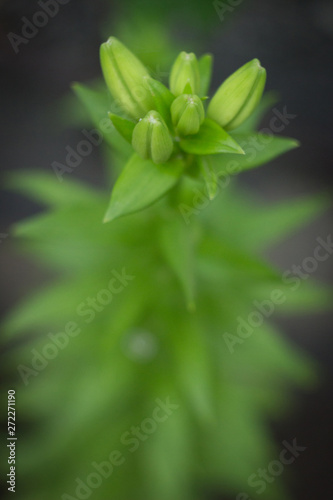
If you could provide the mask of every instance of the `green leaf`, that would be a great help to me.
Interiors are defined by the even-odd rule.
[[[285,239],[298,229],[310,222],[324,212],[331,204],[330,197],[322,194],[273,204],[259,203],[257,199],[246,191],[230,183],[224,188],[221,181],[219,185],[219,195],[201,211],[197,216],[203,219],[201,223],[206,227],[210,227],[214,235],[231,244],[244,250],[255,253],[261,252]]]
[[[200,78],[200,89],[199,96],[204,96],[208,93],[211,80],[213,60],[213,56],[210,54],[205,54],[200,58],[198,62],[199,66]]]
[[[99,119],[99,116],[105,115],[106,109],[110,104],[111,100],[104,82],[102,78],[98,78],[85,83],[77,82],[72,82],[69,93],[67,94],[67,98],[72,100],[77,106],[81,108],[86,116],[89,114],[91,118]],[[64,106],[67,104],[65,100]],[[85,105],[82,107],[82,103]],[[97,107],[93,107],[94,104]],[[87,122],[83,122],[82,125]]]
[[[259,207],[253,215],[247,222],[248,234],[253,234],[253,239],[251,238],[253,245],[253,250],[256,251],[272,246],[285,239],[297,229],[307,224],[312,220],[319,215],[331,205],[331,201],[328,197],[321,195],[310,197],[302,199],[298,199],[277,204],[276,205],[263,208]],[[259,229],[265,227],[265,232]]]
[[[239,173],[259,166],[266,163],[287,152],[299,146],[298,141],[287,137],[273,136],[257,133],[239,135],[233,134],[234,139],[239,143],[245,152],[245,156],[236,156],[233,154],[220,155],[219,157],[212,157],[212,164],[218,176],[234,175]]]
[[[186,298],[187,304],[189,310],[194,310],[195,306],[194,295],[195,295],[193,249],[193,244],[188,226],[185,226],[183,222],[173,214],[161,227],[160,233],[161,247],[162,252],[166,260],[176,275],[183,289]]]
[[[182,394],[182,400],[200,424],[211,425],[214,420],[215,395],[214,392],[215,385],[214,381],[216,373],[214,369],[214,362],[209,355],[206,332],[201,329],[195,316],[189,314],[188,317],[175,318],[171,316],[167,319],[171,338],[170,347],[172,350],[172,360],[170,368],[170,376],[176,380]]]
[[[175,97],[170,91],[167,87],[157,80],[151,78],[147,78],[146,81],[150,92],[154,100],[155,105],[155,109],[159,112],[169,127],[172,127],[171,116],[170,111],[170,107],[175,98]]]
[[[268,298],[273,290],[277,289],[281,291],[281,303],[276,308],[278,313],[299,314],[312,314],[316,312],[328,311],[331,306],[333,301],[333,291],[330,287],[322,285],[316,282],[312,281],[303,280],[295,275],[292,271],[288,270],[283,272],[281,276],[281,280],[280,284],[272,286],[262,283],[254,283],[252,293],[259,302]]]
[[[232,491],[241,491],[248,488],[247,479],[253,471],[257,470],[261,463],[266,463],[270,462],[269,444],[260,419],[257,415],[257,409],[249,395],[254,390],[251,386],[245,389],[231,384],[229,380],[227,384],[220,384],[219,407],[218,424],[207,427],[202,437],[205,462],[209,468],[211,480],[216,484],[220,484]],[[243,458],[239,466],[233,466],[237,461],[237,457],[241,454]],[[251,490],[251,499],[258,500],[259,496],[254,497]],[[243,365],[238,364],[240,370],[243,374]],[[267,496],[266,500],[272,500],[272,496]],[[228,355],[234,361],[233,356]],[[284,495],[277,498],[285,498]]]
[[[158,165],[154,164],[151,160],[143,160],[135,153],[127,163],[117,181],[112,192],[110,203],[104,218],[104,222],[110,221],[122,216],[136,212],[147,207],[156,201],[175,185],[178,181],[183,171],[183,163],[179,160],[174,160]]]
[[[172,415],[163,426],[160,427],[151,440],[147,440],[146,444],[143,448],[140,459],[144,473],[144,479],[147,486],[145,498],[164,500],[189,500],[190,497],[188,493],[188,485],[191,480],[191,470],[193,466],[193,455],[192,451],[190,431],[188,423],[188,412],[183,411],[183,404]],[[177,404],[179,400],[175,396],[170,399]]]
[[[37,201],[49,206],[55,207],[72,206],[78,203],[85,203],[89,200],[96,200],[100,197],[100,193],[76,181],[66,178],[66,182],[60,183],[54,175],[40,171],[35,171],[21,171],[12,173],[7,176],[5,183],[6,188],[19,191]]]
[[[111,229],[100,223],[107,201],[101,194],[101,199],[96,203],[92,203],[72,205],[68,204],[64,208],[39,215],[20,222],[13,227],[13,235],[20,239],[20,243],[26,253],[30,254],[42,264],[48,264],[54,271],[59,270],[72,273],[77,272],[85,273],[89,268],[92,273],[96,273],[96,268],[107,265],[111,254],[114,265],[124,258],[125,252],[119,241],[121,234],[118,228],[113,225]],[[90,229],[89,236],[85,230],[88,225]]]
[[[91,124],[91,118],[86,108],[82,104],[71,88],[67,93],[53,103],[51,110],[55,123],[58,123],[60,127],[65,125],[72,128],[81,129]],[[101,78],[89,82],[89,88],[101,93],[105,92],[105,85]]]
[[[273,282],[279,283],[281,279],[280,273],[270,265],[267,264],[262,260],[250,254],[230,245],[227,243],[212,237],[207,236],[200,244],[200,253],[204,258],[221,265],[221,271],[223,274],[223,266],[230,266],[240,272],[254,274],[257,278],[266,279]]]
[[[113,124],[117,131],[121,134],[123,138],[131,144],[133,131],[136,124],[133,122],[129,120],[119,116],[112,113],[108,113],[108,115]]]
[[[209,199],[212,200],[216,197],[218,190],[218,178],[214,169],[213,168],[209,157],[199,157],[200,171],[205,183],[207,190]]]
[[[73,83],[72,88],[78,98],[87,110],[95,126],[99,126],[101,119],[107,118],[107,112],[110,106],[107,92],[98,91],[85,85],[78,83]]]
[[[128,155],[131,150],[128,145],[127,141],[120,137],[110,122],[107,113],[112,107],[106,91],[104,92],[94,90],[85,85],[74,83],[72,87],[75,93],[87,110],[95,127],[103,134],[103,136],[110,146],[124,155]]]
[[[99,283],[95,276],[89,276],[78,280],[64,281],[44,288],[28,298],[17,307],[15,311],[10,313],[4,324],[5,335],[11,335],[20,333],[24,331],[34,330],[49,327],[57,327],[70,318],[76,318],[76,308],[94,289],[99,290]]]
[[[199,155],[211,155],[221,153],[225,153],[244,154],[244,152],[237,142],[223,129],[213,121],[209,119],[205,119],[198,133],[194,135],[183,138],[180,141],[180,147],[187,153]]]

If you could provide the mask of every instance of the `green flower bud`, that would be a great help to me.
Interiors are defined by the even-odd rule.
[[[122,105],[125,111],[131,118],[138,119],[146,115],[146,113],[154,107],[154,101],[144,81],[144,77],[149,77],[148,71],[132,52],[131,52],[118,40],[114,37],[110,37],[107,42],[102,44],[100,50],[101,66],[106,83],[114,99],[118,99]]]
[[[170,157],[173,150],[173,141],[171,137],[167,126],[161,116],[157,111],[150,111],[144,118],[139,121],[133,130],[132,141],[132,145],[135,151],[144,159],[150,159],[157,164],[166,162]]]
[[[204,108],[201,100],[197,95],[182,94],[174,100],[171,106],[171,112],[172,120],[177,132],[181,135],[187,135],[196,134],[199,130],[205,116]]]
[[[186,86],[188,83],[190,86],[193,94],[198,94],[200,89],[200,78],[199,67],[197,59],[194,53],[181,52],[176,59],[172,67],[170,75],[170,89],[173,94],[177,96],[183,93]]]
[[[223,82],[213,97],[208,107],[207,116],[221,125],[224,129],[229,130],[235,129],[245,121],[252,113],[257,106],[262,96],[266,80],[266,73],[265,69],[261,67],[259,59],[254,59],[239,69]]]

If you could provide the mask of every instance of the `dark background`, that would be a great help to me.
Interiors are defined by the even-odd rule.
[[[36,1],[10,0],[0,2],[0,22],[1,70],[0,93],[2,115],[0,136],[2,173],[19,169],[39,168],[49,172],[53,161],[63,161],[66,145],[77,144],[81,136],[74,126],[63,127],[63,116],[57,103],[67,94],[72,81],[88,81],[100,75],[98,51],[102,39],[101,30],[107,18],[111,34],[119,19],[133,18],[140,9],[150,8],[150,16],[159,22],[167,23],[178,50],[190,48],[192,41],[202,52],[211,51],[215,57],[214,87],[233,71],[253,57],[258,57],[268,72],[267,90],[279,89],[280,97],[279,109],[286,105],[289,112],[297,115],[284,133],[301,141],[302,147],[273,162],[269,166],[241,176],[241,183],[248,186],[263,200],[275,201],[323,191],[332,191],[333,128],[332,123],[333,101],[333,1],[314,1],[243,0],[221,20],[212,2],[201,1],[157,4],[153,2],[123,2],[72,0],[59,8],[59,13],[26,44],[21,44],[16,55],[7,37],[8,32],[21,33],[23,15],[30,19],[39,8]],[[312,393],[295,395],[298,399],[297,411],[278,426],[274,426],[277,442],[294,439],[308,448],[293,465],[294,480],[289,486],[296,500],[312,500],[331,497],[333,486],[333,434],[332,430],[333,412],[332,396],[333,374],[332,364],[333,342],[331,334],[332,313],[304,317],[282,318],[276,320],[283,328],[284,334],[320,362],[325,376],[322,385]],[[38,206],[12,192],[3,191],[1,196],[0,241],[1,266],[3,289],[1,312],[5,312],[27,293],[48,278],[38,268],[12,252],[9,228],[11,224],[39,210]],[[295,235],[269,255],[285,269],[312,254],[317,236],[325,238],[331,233],[332,211]],[[104,178],[102,157],[97,149],[94,154],[85,159],[73,175],[95,185],[102,185]],[[333,283],[332,258],[320,265],[314,277],[327,283]]]

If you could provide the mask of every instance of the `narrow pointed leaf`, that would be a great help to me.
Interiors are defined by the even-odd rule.
[[[172,343],[173,355],[173,362],[169,372],[174,372],[182,394],[184,403],[193,413],[195,419],[202,424],[207,425],[211,425],[214,421],[215,397],[214,388],[214,372],[212,360],[209,356],[209,351],[207,348],[207,339],[193,316],[186,318],[182,318],[173,329],[175,336]],[[169,322],[171,331],[172,326],[177,321],[170,316]]]
[[[218,185],[223,194],[215,198],[198,216],[203,218],[203,224],[211,227],[215,235],[247,251],[257,253],[277,244],[319,216],[332,205],[330,196],[324,194],[276,203],[269,205],[260,203],[251,195],[247,192],[234,185],[230,184],[224,189],[222,183]],[[211,162],[216,157],[210,157]],[[237,227],[238,231],[233,230]]]
[[[258,301],[265,300],[271,294],[274,289],[281,291],[281,301],[277,307],[277,312],[281,313],[296,314],[302,313],[305,314],[313,314],[314,312],[327,311],[333,303],[333,290],[329,287],[306,279],[302,279],[294,274],[290,269],[282,273],[280,283],[278,286],[265,283],[254,283],[252,292]]]
[[[66,179],[66,182],[59,182],[56,176],[51,174],[35,170],[37,171],[21,171],[12,173],[7,176],[5,183],[5,188],[15,190],[23,193],[31,198],[48,206],[57,207],[69,206],[77,204],[87,203],[87,200],[96,199],[100,197],[99,193],[88,187],[73,179]]]
[[[238,270],[236,271],[253,274],[257,277],[273,281],[280,284],[281,278],[279,271],[274,268],[250,253],[244,252],[226,243],[212,237],[208,237],[200,244],[200,251],[201,255],[213,262],[220,262],[223,264],[233,267]]]
[[[331,206],[331,202],[330,198],[322,195],[281,203],[275,206],[264,208],[266,210],[258,209],[248,221],[247,225],[249,233],[253,235],[251,239],[255,251],[270,247],[285,239],[289,235],[298,229],[309,223]],[[265,226],[265,232],[259,229]]]
[[[239,143],[245,152],[245,156],[236,156],[233,154],[221,155],[218,157],[212,157],[212,164],[218,176],[225,175],[233,175],[259,166],[266,163],[291,150],[296,148],[300,145],[297,140],[285,137],[277,136],[272,136],[256,133],[241,135],[233,134],[234,139]]]
[[[110,103],[107,92],[96,91],[83,84],[75,83],[72,87],[76,95],[85,107],[91,118],[93,124],[103,136],[110,146],[126,156],[129,154],[130,149],[126,141],[119,137],[111,123],[109,121],[109,126],[105,126],[109,119],[107,113],[112,107],[112,103]]]
[[[132,135],[134,128],[136,124],[133,122],[117,115],[111,113],[107,113],[114,126],[124,139],[131,143],[132,139]]]
[[[5,335],[10,335],[19,334],[24,331],[33,330],[38,330],[47,326],[51,326],[55,327],[65,322],[67,318],[75,317],[75,312],[78,305],[84,296],[96,288],[98,290],[98,280],[93,276],[89,276],[83,279],[68,281],[63,281],[44,288],[25,300],[17,307],[15,311],[9,314],[4,323],[4,329]]]
[[[151,160],[143,160],[135,153],[130,159],[118,179],[111,194],[111,200],[104,219],[104,223],[122,216],[136,212],[147,207],[156,201],[177,183],[183,171],[183,163],[179,160],[174,160],[158,165],[154,164]]]
[[[72,89],[79,100],[83,103],[91,118],[94,124],[98,126],[100,119],[107,116],[107,111],[110,105],[110,103],[107,92],[105,90],[104,92],[83,84],[74,82],[72,85]]]
[[[186,153],[201,155],[211,155],[221,153],[225,153],[244,154],[243,150],[237,142],[223,129],[213,121],[209,119],[205,119],[205,120],[197,134],[184,138],[180,139],[180,146]]]
[[[208,195],[210,200],[212,200],[216,197],[218,188],[218,177],[216,173],[211,164],[210,157],[199,157],[200,170],[204,180],[207,189]]]
[[[213,56],[210,54],[205,54],[200,58],[198,62],[199,66],[200,78],[200,91],[199,96],[204,96],[208,94],[208,92],[210,85],[212,72]]]
[[[148,493],[145,498],[157,498],[160,500],[188,500],[188,484],[191,479],[191,470],[193,459],[193,455],[191,445],[191,437],[187,418],[188,414],[184,410],[183,405],[172,413],[172,417],[165,422],[165,425],[161,426],[155,434],[153,440],[148,440],[142,451],[141,459],[143,466],[144,479],[143,483],[147,484],[146,490]],[[177,404],[183,402],[172,395],[171,400]]]
[[[176,275],[183,289],[189,310],[193,310],[195,307],[194,297],[195,293],[194,288],[194,273],[193,250],[193,243],[191,240],[191,235],[187,226],[177,217],[170,217],[167,224],[162,225],[160,234],[161,244],[161,249],[166,260]]]

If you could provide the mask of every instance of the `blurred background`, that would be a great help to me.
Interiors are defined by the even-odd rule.
[[[149,0],[125,2],[105,0],[63,0],[57,13],[33,34],[28,30],[24,40],[7,34],[22,35],[22,28],[41,8],[36,0],[2,0],[0,4],[1,64],[0,94],[2,115],[0,140],[1,146],[1,173],[15,170],[37,168],[50,172],[54,161],[64,162],[67,145],[75,146],[82,138],[82,133],[70,115],[71,105],[70,86],[73,81],[88,82],[100,77],[98,46],[110,35],[117,35],[146,62],[157,78],[166,78],[172,57],[181,49],[199,53],[212,52],[215,58],[212,88],[249,59],[257,57],[268,71],[267,90],[279,90],[279,110],[295,115],[282,133],[298,139],[303,146],[257,171],[241,174],[240,183],[252,190],[259,199],[269,202],[332,190],[333,30],[333,2],[326,0],[241,0],[207,1],[203,0],[158,2]],[[333,315],[329,312],[318,316],[274,318],[286,336],[317,360],[322,368],[323,380],[321,386],[311,393],[294,395],[299,399],[298,409],[289,419],[274,427],[277,443],[294,438],[308,450],[293,464],[294,482],[290,484],[295,499],[310,500],[328,498],[333,488],[333,428],[333,341],[331,330]],[[5,314],[28,292],[51,278],[22,257],[13,253],[9,231],[10,225],[42,209],[18,194],[3,190],[1,194],[0,247],[3,290],[0,311]],[[275,249],[268,256],[284,270],[312,255],[319,236],[326,240],[332,229],[332,210]],[[92,185],[103,186],[105,173],[102,156],[97,146],[91,155],[84,159],[71,175]],[[332,257],[318,267],[312,278],[328,283],[333,283]],[[268,115],[262,126],[268,126],[272,113]]]

